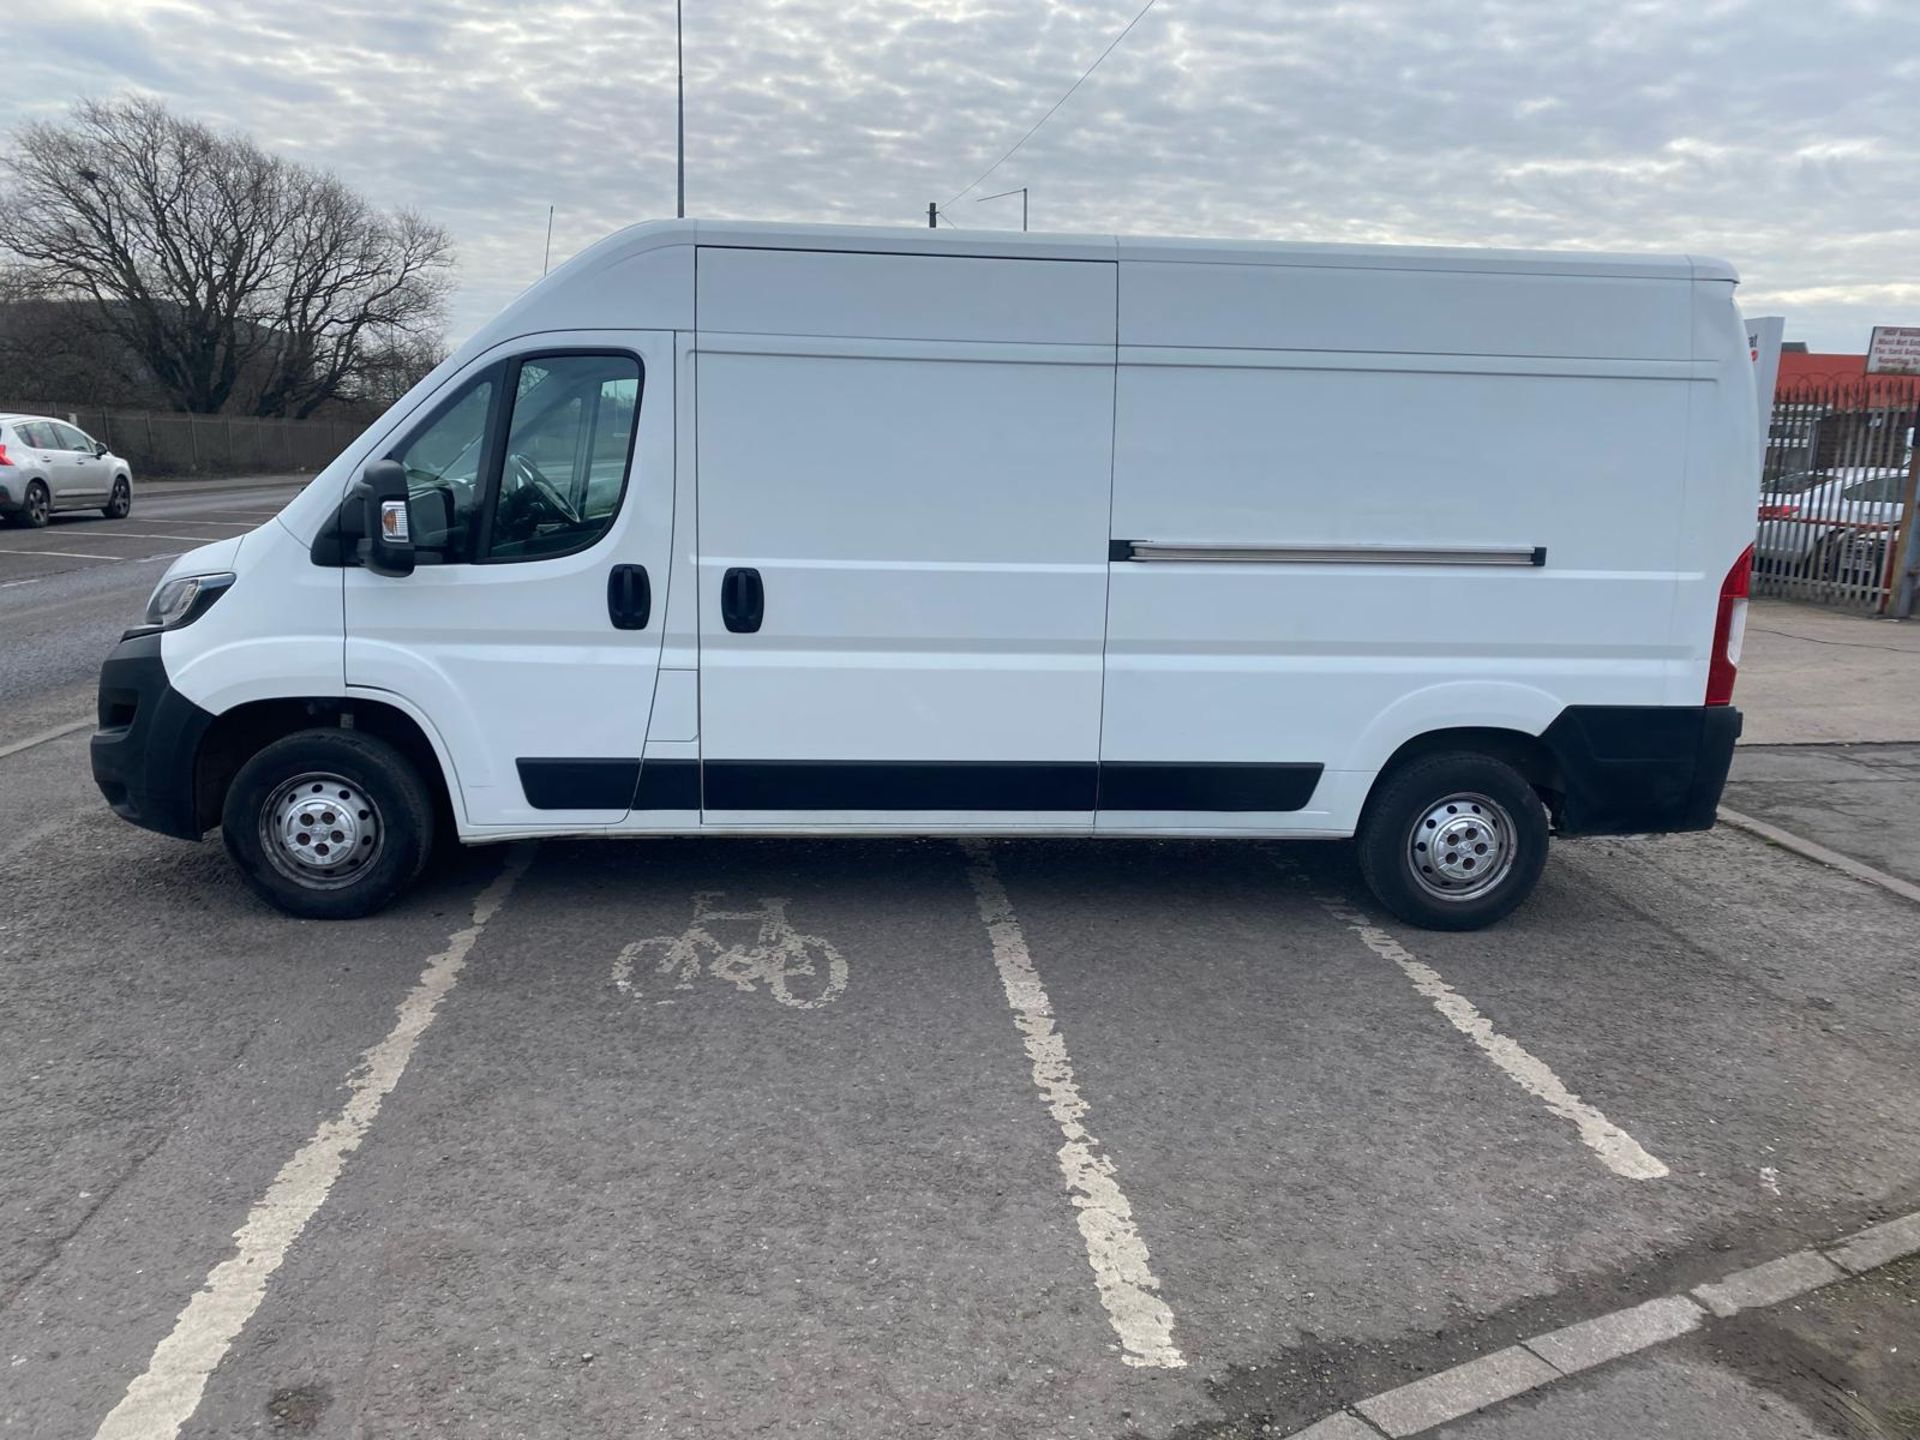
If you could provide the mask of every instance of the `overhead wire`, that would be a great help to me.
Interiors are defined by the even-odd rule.
[[[1024,146],[1073,95],[1100,65],[1127,37],[1159,0],[1147,0],[1143,6],[1063,94],[1011,148],[970,183],[938,208],[941,213],[977,187]]]

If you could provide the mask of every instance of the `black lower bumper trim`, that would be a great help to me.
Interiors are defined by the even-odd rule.
[[[1711,829],[1742,724],[1741,712],[1731,706],[1569,706],[1541,736],[1554,758],[1562,801],[1558,818],[1558,831],[1568,835],[1646,833]]]
[[[205,832],[198,819],[195,774],[200,745],[214,717],[171,687],[161,653],[161,635],[153,633],[122,640],[103,663],[98,692],[98,729],[91,740],[90,757],[95,782],[115,813],[141,827],[178,838],[198,840]]]

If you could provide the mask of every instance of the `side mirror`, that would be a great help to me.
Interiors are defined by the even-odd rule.
[[[109,450],[106,444],[100,442],[96,442],[93,451],[95,458],[104,458],[108,455]]]
[[[389,459],[371,461],[362,472],[362,479],[355,488],[361,499],[362,517],[361,559],[366,568],[382,576],[399,577],[411,574],[415,567],[414,549],[410,535],[407,474],[401,462]]]

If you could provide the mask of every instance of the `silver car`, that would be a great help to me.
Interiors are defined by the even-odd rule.
[[[54,512],[95,508],[111,519],[123,518],[130,512],[132,500],[130,465],[75,426],[51,417],[0,413],[0,519],[16,525],[43,527]]]
[[[1828,471],[1802,471],[1768,480],[1759,505],[1755,560],[1768,567],[1802,571],[1816,578],[1838,579],[1843,571],[1863,569],[1876,573],[1887,541],[1897,531],[1905,500],[1907,470],[1894,467],[1852,467]]]

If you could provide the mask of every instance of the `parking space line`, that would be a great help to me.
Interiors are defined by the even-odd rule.
[[[1078,1087],[1064,1041],[1055,1024],[1052,1009],[986,842],[969,840],[961,842],[968,861],[968,875],[1009,1005],[1031,1061],[1033,1082],[1065,1138],[1057,1156],[1103,1305],[1121,1344],[1123,1362],[1136,1367],[1183,1368],[1187,1362],[1172,1340],[1173,1314],[1163,1299],[1129,1201],[1118,1184],[1115,1167],[1084,1123],[1089,1108]]]
[[[98,538],[113,539],[128,538],[181,540],[211,543],[220,537],[211,537],[184,534],[152,532],[133,532],[116,530],[97,532]]]
[[[94,717],[88,716],[29,736],[0,748],[1,759],[58,739],[94,725]]]
[[[1571,1091],[1550,1067],[1509,1036],[1500,1033],[1469,999],[1459,993],[1434,969],[1364,915],[1339,900],[1314,891],[1314,898],[1335,921],[1351,929],[1372,952],[1396,965],[1445,1018],[1518,1085],[1541,1101],[1550,1112],[1573,1124],[1582,1142],[1595,1151],[1602,1163],[1624,1179],[1645,1180],[1667,1177],[1670,1169],[1600,1111]],[[1305,877],[1282,860],[1281,868],[1307,884]]]
[[[109,561],[125,559],[123,556],[94,554],[85,552],[71,552],[49,549],[33,549],[25,550],[0,547],[0,555],[10,554],[32,556],[47,556],[61,558],[78,558]]]
[[[349,1094],[339,1113],[325,1121],[281,1169],[235,1235],[236,1253],[213,1269],[154,1352],[146,1370],[134,1380],[96,1432],[95,1440],[172,1440],[198,1407],[208,1379],[264,1298],[266,1286],[339,1177],[350,1154],[357,1149],[404,1072],[421,1037],[454,986],[476,941],[530,864],[535,847],[517,845],[500,873],[475,899],[469,925],[449,935],[447,947],[427,961],[417,983],[399,1005],[389,1034],[366,1051],[345,1082]]]

